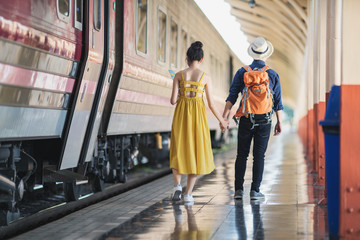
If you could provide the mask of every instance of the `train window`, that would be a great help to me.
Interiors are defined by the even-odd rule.
[[[148,5],[147,0],[138,0],[137,10],[136,25],[136,50],[146,54],[147,52],[147,13]]]
[[[57,0],[57,12],[59,19],[60,19],[66,22],[69,22],[70,14],[70,12],[71,0]]]
[[[161,62],[165,62],[166,60],[166,20],[167,18],[165,12],[160,9],[158,11],[158,44],[157,48],[158,52],[158,60]]]
[[[187,34],[185,30],[182,30],[181,36],[182,42],[182,49],[181,53],[182,51],[181,58],[181,68],[185,68],[187,67],[186,58],[186,54],[188,46],[187,39]]]
[[[93,10],[94,23],[94,27],[96,30],[100,30],[101,28],[101,0],[94,0],[94,4],[93,6],[94,12]]]
[[[170,44],[171,46],[170,59],[171,57],[170,62],[172,66],[177,67],[177,59],[178,53],[177,55],[178,45],[178,26],[174,20],[172,18],[171,23],[171,40]]]
[[[82,30],[82,20],[83,14],[82,16],[83,12],[83,0],[75,0],[75,28],[80,29],[78,30]]]

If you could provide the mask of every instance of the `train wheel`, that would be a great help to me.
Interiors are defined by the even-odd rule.
[[[122,170],[118,176],[118,181],[121,183],[126,183],[127,181],[127,176],[126,175]]]
[[[80,185],[76,185],[76,181],[72,182],[63,183],[64,193],[66,202],[69,202],[78,200],[80,196]]]
[[[7,210],[1,210],[0,213],[0,226],[5,226],[9,224],[14,221],[18,220],[20,216],[20,214],[19,209],[14,209],[13,211]]]
[[[96,175],[92,177],[90,181],[93,193],[94,192],[100,192],[104,190],[105,186],[104,180],[99,177],[101,176]]]
[[[22,180],[18,180],[16,186],[17,184],[17,190],[16,188],[15,196],[17,201],[21,201],[23,197],[24,193],[24,189],[25,189],[23,180],[21,179]]]

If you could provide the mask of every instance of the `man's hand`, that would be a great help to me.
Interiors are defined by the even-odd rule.
[[[280,134],[282,130],[282,122],[281,124],[282,118],[282,110],[278,110],[280,111],[276,111],[277,123],[275,126],[274,131],[274,136],[276,136]]]
[[[276,125],[275,124],[274,132],[274,136],[276,136],[280,134],[282,130],[282,128],[281,124],[282,126],[281,122],[278,121]]]

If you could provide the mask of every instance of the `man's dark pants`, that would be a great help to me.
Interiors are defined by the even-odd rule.
[[[252,130],[253,125],[249,118],[241,117],[238,130],[238,140],[237,155],[235,163],[235,190],[243,190],[244,176],[245,176],[247,159],[249,154],[252,139],[254,139],[253,148],[253,158],[252,181],[251,190],[259,191],[260,184],[261,184],[264,167],[264,162],[265,154],[267,147],[271,129],[271,121],[269,122],[263,117],[256,119],[256,123],[259,126],[255,126]]]

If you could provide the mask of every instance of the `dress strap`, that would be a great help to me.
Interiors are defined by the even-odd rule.
[[[184,82],[183,71],[181,71],[181,72],[181,77]]]
[[[199,84],[201,84],[201,82],[205,75],[205,72],[204,72],[201,77],[199,81]]]

